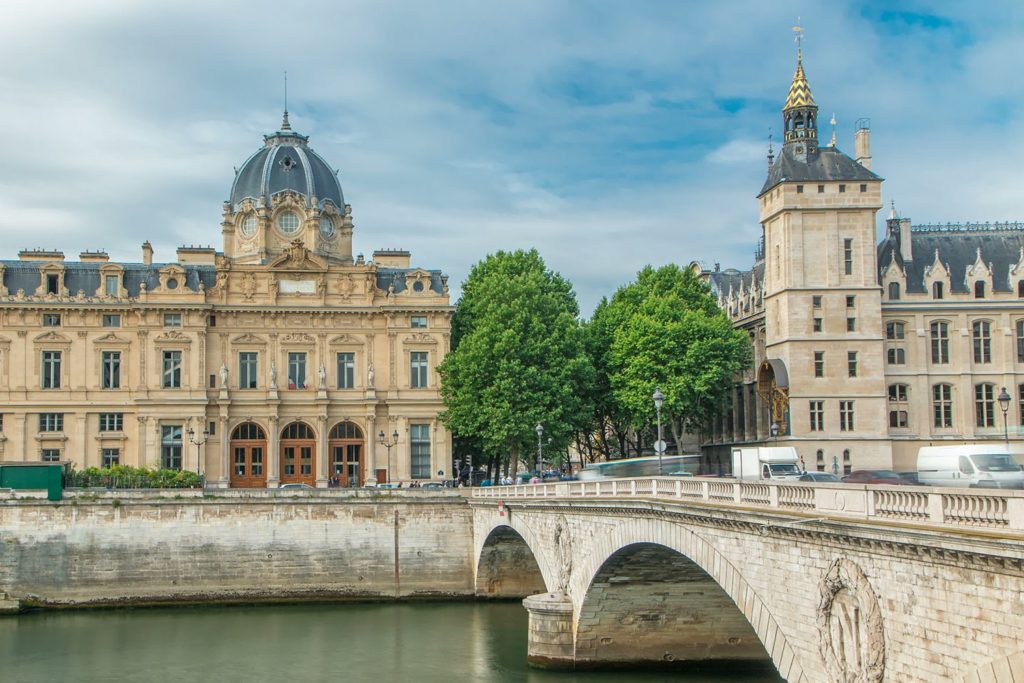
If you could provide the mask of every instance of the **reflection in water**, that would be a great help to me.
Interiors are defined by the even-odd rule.
[[[471,680],[494,682],[569,683],[684,681],[691,683],[730,681],[761,683],[780,680],[775,674],[719,676],[656,673],[548,673],[526,667],[527,614],[518,602],[492,603],[346,604],[342,605],[192,608],[42,613],[0,619],[0,681],[24,683],[66,681],[141,682],[284,681],[392,681],[441,682]]]

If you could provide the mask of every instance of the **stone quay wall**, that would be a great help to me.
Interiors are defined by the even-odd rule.
[[[359,491],[324,495],[186,497],[116,493],[74,498],[58,503],[35,500],[0,500],[0,590],[25,605],[65,606],[205,602],[254,602],[291,600],[379,599],[472,596],[474,589],[472,514],[461,495],[445,492],[399,496]]]

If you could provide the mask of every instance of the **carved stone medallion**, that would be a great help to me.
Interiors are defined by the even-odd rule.
[[[885,646],[883,622],[877,598],[865,574],[857,564],[845,558],[837,558],[831,565],[820,583],[821,600],[817,612],[817,624],[820,637],[819,650],[830,680],[839,683],[878,683],[884,678]]]

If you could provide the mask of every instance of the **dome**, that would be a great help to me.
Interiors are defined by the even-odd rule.
[[[248,158],[237,172],[231,189],[230,202],[232,209],[237,211],[243,199],[251,199],[257,204],[269,206],[274,195],[284,191],[294,191],[306,197],[307,206],[311,206],[312,198],[316,197],[319,208],[327,201],[333,202],[339,210],[345,206],[342,190],[336,175],[327,162],[308,146],[308,138],[291,130],[286,110],[280,131],[264,137],[264,147]]]

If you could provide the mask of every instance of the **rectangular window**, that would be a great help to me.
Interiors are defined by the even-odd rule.
[[[949,334],[948,323],[944,322],[933,322],[930,327],[931,335],[931,360],[933,364],[944,364],[949,363]]]
[[[812,295],[812,307],[815,309],[820,309],[822,306],[822,295]]]
[[[0,414],[0,434],[4,433],[3,432],[3,414]]]
[[[859,190],[862,194],[863,193],[867,192],[867,184],[860,184],[859,186]]]
[[[891,340],[901,340],[905,338],[905,325],[901,322],[888,322],[886,325],[886,339]]]
[[[428,352],[411,352],[411,388],[427,388]]]
[[[216,436],[216,421],[208,421],[208,432],[210,436]]]
[[[974,363],[991,363],[991,324],[987,321],[975,321],[972,325],[973,347]]]
[[[102,317],[102,327],[117,328],[121,326],[121,316],[117,314],[104,314]]]
[[[839,184],[838,189],[839,187],[838,191],[841,193],[845,193],[846,189],[846,185],[844,184]]]
[[[857,351],[849,351],[848,354],[848,376],[852,378],[853,377],[857,377]]]
[[[101,355],[101,389],[116,389],[120,388],[120,375],[121,353],[116,351],[104,351]]]
[[[60,314],[42,314],[42,327],[59,327],[61,324],[61,318]]]
[[[854,308],[856,299],[855,295],[846,295],[846,308]]]
[[[99,416],[99,432],[119,432],[123,430],[123,413],[101,413]]]
[[[412,328],[427,328],[427,316],[411,316],[410,323]]]
[[[1024,427],[1024,383],[1018,386],[1018,408],[1019,424]],[[0,432],[2,432],[2,415],[0,415]]]
[[[216,327],[217,320],[216,319],[216,315],[215,315],[210,314],[208,318],[208,325],[211,327]]]
[[[1020,363],[1024,363],[1024,319],[1016,322],[1016,343],[1017,361]]]
[[[854,401],[840,401],[840,431],[852,431],[855,429],[854,424]]]
[[[847,317],[847,323],[846,328],[848,332],[856,331],[856,318],[852,317]]]
[[[799,193],[803,193],[804,191],[804,186],[802,185],[797,185],[796,188],[796,192]]]
[[[933,426],[936,428],[953,428],[952,400],[952,386],[947,384],[939,384],[933,386]]]
[[[42,370],[41,385],[43,389],[59,389],[61,385],[61,351],[42,351]]]
[[[824,401],[810,401],[809,404],[810,431],[823,431],[824,413]]]
[[[55,274],[46,274],[46,292],[49,294],[59,294],[59,275]]]
[[[64,422],[62,413],[41,413],[39,416],[39,432],[62,432]]]
[[[889,424],[890,428],[899,429],[904,429],[908,427],[909,423],[909,414],[907,410],[897,408],[889,411]]]
[[[239,388],[244,389],[256,389],[258,386],[257,374],[258,368],[258,352],[239,352]]]
[[[824,193],[825,191],[825,185],[821,184],[820,183],[817,187],[818,194],[819,193]]]
[[[822,318],[816,316],[813,320],[813,332],[822,332],[823,327],[822,324]]]
[[[108,297],[117,297],[120,292],[120,288],[119,277],[116,275],[106,275],[104,279],[105,285],[105,292]]]
[[[180,470],[182,466],[182,425],[161,425],[161,468],[168,469]]]
[[[102,448],[102,468],[111,468],[120,464],[120,452],[119,448]]]
[[[412,479],[430,479],[431,473],[430,424],[410,424],[411,473]]]
[[[44,462],[59,462],[61,451],[57,448],[43,448],[41,451],[41,460]]]
[[[905,364],[905,350],[900,347],[892,347],[887,349],[887,363],[891,365],[901,365]]]
[[[337,362],[337,387],[340,389],[350,389],[355,388],[355,354],[350,352],[337,353],[336,364]]]
[[[182,318],[181,313],[165,313],[163,317],[164,325],[166,327],[182,327]]]
[[[818,378],[824,377],[824,351],[814,351],[814,376]]]
[[[892,402],[907,402],[907,385],[903,384],[894,384],[888,386],[888,400]]]
[[[181,388],[181,375],[182,351],[164,351],[162,355],[162,384],[163,388]]]
[[[845,238],[843,241],[843,249],[844,271],[845,275],[851,275],[853,270],[853,239]]]
[[[976,427],[995,427],[995,384],[977,384],[975,388],[976,418]]]
[[[306,389],[306,352],[288,352],[288,389]]]

